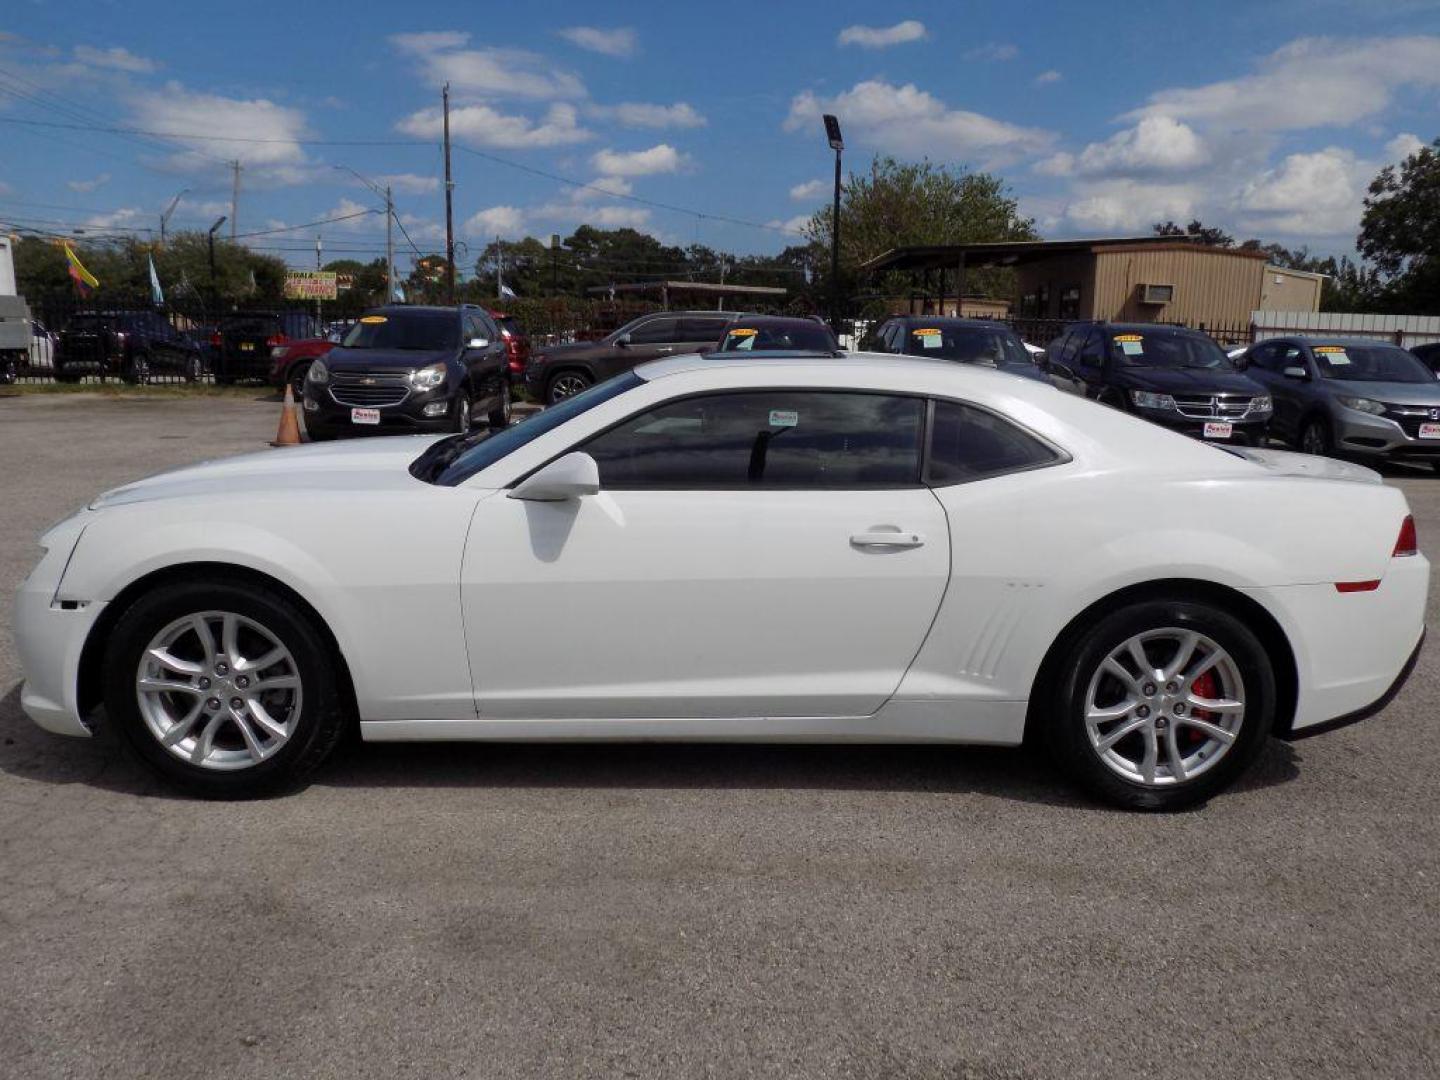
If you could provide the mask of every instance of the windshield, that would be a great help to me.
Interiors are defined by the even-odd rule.
[[[1322,378],[1344,381],[1366,381],[1408,383],[1435,383],[1436,375],[1410,353],[1398,347],[1381,344],[1361,345],[1348,343],[1344,345],[1321,345],[1313,347],[1316,364]]]
[[[627,372],[548,407],[529,419],[508,428],[471,436],[455,435],[434,444],[411,465],[410,472],[419,479],[442,486],[456,486],[511,453],[573,418],[642,384],[645,380],[632,372]]]
[[[827,328],[817,323],[806,323],[780,325],[736,326],[728,330],[719,351],[793,350],[833,352],[838,350],[838,344]]]
[[[1011,331],[997,327],[920,326],[908,332],[905,339],[904,351],[906,355],[931,356],[950,360],[998,365],[1029,363],[1029,356],[1017,336]]]
[[[439,351],[456,348],[459,341],[459,319],[454,312],[367,314],[348,330],[341,342],[342,347],[349,349],[383,349],[412,351]]]
[[[1223,351],[1208,336],[1170,331],[1124,331],[1112,333],[1113,352],[1125,366],[1142,366],[1168,368],[1231,369],[1233,365]]]

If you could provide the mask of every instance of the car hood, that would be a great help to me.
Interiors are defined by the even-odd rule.
[[[88,506],[91,510],[163,499],[216,496],[233,499],[247,494],[304,491],[359,491],[406,488],[420,483],[408,473],[408,465],[441,436],[421,435],[359,439],[270,450],[196,464],[156,475],[103,493]]]
[[[1133,366],[1116,369],[1116,381],[1126,388],[1168,393],[1227,393],[1259,395],[1266,391],[1255,381],[1239,372],[1222,369],[1200,369]]]
[[[1332,380],[1326,379],[1323,384],[1332,393],[1350,397],[1365,398],[1396,404],[1440,407],[1440,379],[1432,383],[1410,383]]]
[[[372,370],[411,370],[446,361],[454,355],[452,350],[348,349],[337,345],[325,355],[325,366],[331,370],[349,368]]]
[[[1383,484],[1383,478],[1378,472],[1362,466],[1332,458],[1296,452],[1235,446],[1227,446],[1222,449],[1260,466],[1273,475],[1326,480],[1340,480],[1374,484]]]

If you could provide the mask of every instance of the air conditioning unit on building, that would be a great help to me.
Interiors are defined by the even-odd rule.
[[[1159,306],[1167,304],[1173,301],[1175,286],[1170,284],[1144,284],[1140,286],[1140,303]]]

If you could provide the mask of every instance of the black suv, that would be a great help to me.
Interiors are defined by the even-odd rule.
[[[470,430],[472,413],[486,414],[491,427],[507,427],[512,412],[506,346],[495,323],[484,309],[469,305],[457,308],[393,305],[370,311],[351,327],[337,346],[311,364],[305,383],[303,404],[307,432],[313,440],[368,433],[464,432]]]
[[[598,341],[540,348],[535,351],[526,370],[525,387],[541,402],[552,404],[642,363],[669,355],[709,352],[719,344],[728,327],[739,318],[741,314],[712,311],[667,311],[648,314],[635,319]]]
[[[1040,365],[1058,387],[1099,401],[1192,436],[1247,445],[1264,445],[1273,411],[1272,401],[1264,387],[1238,371],[1224,352],[1207,334],[1183,328],[1159,325],[1088,322],[1069,325],[1049,346]]]
[[[222,317],[211,341],[215,349],[214,366],[215,382],[223,385],[242,380],[268,380],[271,372],[271,349],[295,340],[319,337],[318,324],[311,314],[299,311],[255,311],[234,313]]]
[[[205,374],[201,349],[158,312],[82,312],[72,316],[61,331],[54,351],[54,378],[60,382],[78,382],[84,375],[117,376],[130,383],[145,383],[158,374],[178,374],[191,383],[198,380]]]
[[[893,353],[984,365],[1030,380],[1049,381],[1045,375],[1032,361],[1021,339],[1007,326],[988,321],[933,315],[890,317],[866,336],[861,345],[863,351]]]

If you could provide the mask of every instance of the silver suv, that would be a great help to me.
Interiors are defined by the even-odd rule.
[[[1270,432],[1304,451],[1329,456],[1340,454],[1429,463],[1440,472],[1440,381],[1419,359],[1397,346],[1375,340],[1348,338],[1284,337],[1259,342],[1244,353],[1240,361],[1245,373],[1268,388],[1275,408]]]

